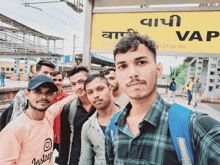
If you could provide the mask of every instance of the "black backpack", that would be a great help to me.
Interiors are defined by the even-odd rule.
[[[3,110],[0,116],[0,131],[10,122],[13,110],[14,103],[13,100],[12,100],[9,107]],[[28,101],[27,99],[27,104],[25,108],[26,110],[28,107]]]

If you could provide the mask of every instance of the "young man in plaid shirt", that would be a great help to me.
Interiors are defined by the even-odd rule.
[[[199,78],[197,77],[196,76],[195,81],[192,86],[192,92],[193,98],[192,96],[193,99],[194,107],[198,105],[197,104],[199,97],[200,92],[201,94],[202,86],[200,82],[199,83]]]
[[[162,63],[156,63],[156,44],[146,35],[141,35],[132,33],[125,36],[118,42],[114,50],[115,63],[116,69],[116,77],[122,90],[129,96],[130,102],[120,114],[116,120],[117,129],[116,129],[113,142],[110,140],[109,127],[106,128],[106,160],[108,165],[159,165],[180,165],[171,137],[168,125],[168,119],[169,109],[171,105],[165,102],[157,92],[157,80],[162,74]],[[220,165],[220,123],[207,115],[196,112],[193,112],[190,118],[189,124],[192,147],[194,155],[194,165]]]

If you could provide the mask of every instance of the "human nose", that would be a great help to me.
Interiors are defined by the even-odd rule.
[[[139,74],[136,67],[132,65],[131,64],[129,74],[129,78],[132,78],[130,79],[134,78],[138,78],[139,76]]]
[[[79,83],[76,84],[77,89],[79,89],[83,87],[83,85]]]
[[[99,93],[96,91],[94,91],[94,95],[93,95],[95,99],[99,98]]]
[[[42,93],[41,95],[41,99],[43,99],[43,100],[47,98],[47,94],[46,93]]]

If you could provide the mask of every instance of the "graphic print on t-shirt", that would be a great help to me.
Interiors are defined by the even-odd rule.
[[[52,140],[51,138],[47,138],[44,143],[44,152],[46,152],[50,150],[52,151],[51,152],[44,154],[43,154],[41,158],[37,160],[35,157],[32,161],[32,164],[34,165],[40,165],[48,161],[49,161],[50,164],[51,159],[53,156],[53,150],[50,149],[52,149],[53,143],[52,145]]]

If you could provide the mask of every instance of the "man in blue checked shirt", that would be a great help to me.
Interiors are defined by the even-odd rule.
[[[199,95],[202,91],[200,90],[202,90],[202,86],[200,82],[199,83],[199,78],[197,77],[196,76],[195,81],[192,86],[192,90],[193,98],[192,96],[193,100],[194,107],[198,106],[197,105],[198,99],[199,99]]]
[[[168,125],[168,117],[169,109],[171,105],[165,102],[157,92],[157,80],[162,74],[162,63],[156,63],[156,44],[146,35],[131,33],[121,38],[113,51],[116,69],[116,77],[122,90],[129,96],[129,100],[130,102],[120,114],[116,120],[117,129],[116,129],[113,142],[111,142],[109,134],[109,127],[107,127],[105,135],[106,139],[106,160],[108,165],[159,165],[180,165],[171,137]],[[193,112],[190,118],[189,126],[193,152],[194,154],[194,165],[220,165],[220,123],[207,115],[196,112]]]

